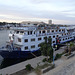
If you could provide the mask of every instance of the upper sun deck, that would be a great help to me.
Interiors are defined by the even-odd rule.
[[[28,35],[40,36],[49,35],[58,34],[67,33],[67,31],[65,27],[52,26],[48,25],[50,26],[45,25],[41,25],[43,26],[37,25],[39,26],[35,26],[21,27],[15,27],[13,28],[15,36],[16,35],[20,35],[18,36],[23,35],[21,36],[25,35],[23,36]]]
[[[66,27],[53,26],[47,25],[42,25],[34,26],[36,25],[30,26],[32,25],[28,26],[30,25],[26,26],[20,27],[13,27],[13,30],[18,31],[31,31],[36,30],[34,31],[46,30],[53,30],[60,29],[64,29],[65,31]]]
[[[36,27],[14,27],[13,30],[18,31],[29,31],[36,30]]]

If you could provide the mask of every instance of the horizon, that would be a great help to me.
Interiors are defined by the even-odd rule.
[[[70,25],[70,24],[74,25],[75,23],[74,18],[75,20],[75,8],[74,10],[75,4],[74,6],[75,1],[73,0],[65,0],[67,1],[63,0],[37,0],[39,1],[31,0],[15,0],[17,1],[13,0],[0,0],[0,7],[1,5],[0,10],[1,10],[0,15],[0,21],[3,22],[14,22],[19,23],[23,21],[40,21],[40,22],[42,21],[46,23],[48,23],[48,20],[52,20],[52,23],[55,24],[65,24]]]

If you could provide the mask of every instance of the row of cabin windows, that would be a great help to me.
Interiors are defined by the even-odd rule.
[[[21,40],[22,39],[18,38],[18,42],[21,42]],[[28,42],[28,39],[25,39],[24,42]],[[42,40],[42,38],[38,38],[38,41]],[[35,38],[34,38],[32,39],[31,40],[31,41],[35,41]],[[51,36],[48,37],[51,38]],[[55,38],[55,36],[52,37]],[[45,40],[45,37],[44,38]]]
[[[67,37],[69,38],[62,39],[65,40],[73,38],[71,37]],[[61,39],[60,40],[61,42]]]
[[[35,48],[35,45],[32,45],[31,48]],[[26,46],[25,49],[26,51],[28,48],[28,46]],[[38,44],[38,47],[40,47],[40,44]],[[55,43],[55,41],[52,42]]]
[[[69,35],[71,33],[64,33],[66,34],[62,34],[62,36],[65,35]]]
[[[32,35],[33,33],[33,31],[28,31],[28,35]],[[35,35],[35,32],[34,33]]]
[[[19,34],[19,32],[23,34],[25,32],[23,31],[16,31],[16,34]],[[32,35],[33,31],[28,31],[28,35]],[[35,32],[34,33],[35,35]]]
[[[32,45],[31,48],[35,48],[35,45]],[[25,49],[26,51],[28,48],[28,46],[26,46]]]
[[[28,39],[25,39],[24,42],[28,42]],[[34,38],[32,39],[31,40],[31,41],[35,41],[35,38]],[[38,38],[38,41],[42,40],[40,39],[42,38]]]
[[[65,30],[63,29],[64,30],[59,30],[59,33],[60,32]],[[42,33],[45,33],[46,31],[44,31],[46,30],[42,31]],[[51,30],[47,30],[47,31],[48,34],[50,31]],[[55,32],[54,31],[53,29],[51,32]],[[55,31],[56,33],[58,30]],[[41,33],[41,32],[40,30],[39,33]]]
[[[23,31],[16,31],[17,34],[19,34],[19,32],[23,34],[25,32]],[[28,31],[28,35],[32,35],[33,31]],[[45,33],[46,31],[44,31],[46,30],[42,31],[42,33]],[[47,31],[48,34],[50,31],[51,30],[47,30]],[[54,29],[53,31],[52,29],[52,32],[54,32]],[[55,32],[56,32],[59,30],[56,30]],[[61,32],[61,31],[60,29],[59,32]],[[39,33],[41,33],[41,32],[40,30]],[[62,32],[63,31],[65,30],[62,30]],[[34,33],[35,35],[35,32]]]
[[[25,39],[24,42],[28,42],[28,39]],[[31,41],[35,41],[35,38],[34,38],[32,39],[31,40]]]
[[[69,37],[64,39],[62,40],[66,40],[71,38],[73,37]],[[28,39],[24,39],[27,41],[24,42],[28,42]],[[41,40],[41,38],[38,38],[38,40]],[[35,41],[35,39],[32,39],[32,41]],[[52,42],[55,43],[55,41]],[[45,36],[44,39],[46,38]],[[60,40],[61,42],[61,39]]]

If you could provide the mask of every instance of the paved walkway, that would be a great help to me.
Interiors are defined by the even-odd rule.
[[[61,59],[59,59],[54,62],[56,67],[60,65],[65,61]],[[31,73],[27,75],[38,75],[34,72]],[[46,72],[46,74],[46,75],[48,74]],[[42,73],[42,75],[43,75],[43,74]],[[45,74],[44,74],[44,75],[45,75]]]
[[[75,75],[75,56],[67,60],[57,67],[50,71],[42,75]]]
[[[54,51],[55,56],[58,52],[60,55],[63,51],[64,53],[64,51],[66,47],[67,46],[62,46],[64,47],[60,47],[59,50]]]
[[[4,75],[9,74],[11,74],[19,71],[25,69],[25,67],[27,64],[31,64],[31,65],[34,69],[37,65],[37,63],[42,62],[42,60],[46,57],[42,56],[41,56],[34,58],[20,63],[19,63],[6,68],[0,70],[0,74]],[[15,62],[15,61],[14,60],[14,62]]]

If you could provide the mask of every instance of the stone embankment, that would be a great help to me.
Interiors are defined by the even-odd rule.
[[[45,75],[75,75],[75,56],[65,61],[57,67],[54,69],[44,74]]]

